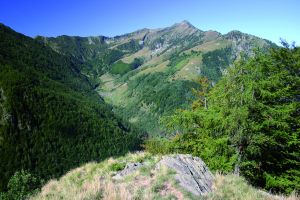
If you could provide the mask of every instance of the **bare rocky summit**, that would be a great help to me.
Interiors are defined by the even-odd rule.
[[[176,181],[178,181],[179,185],[188,191],[198,196],[207,194],[212,191],[212,186],[214,177],[204,162],[198,157],[194,157],[190,155],[178,154],[174,155],[169,155],[163,156],[161,160],[155,165],[155,172],[159,171],[163,166],[168,168],[176,172],[175,177]],[[127,163],[124,169],[116,173],[113,177],[114,180],[120,180],[129,175],[135,172],[145,164],[138,162],[136,163]]]

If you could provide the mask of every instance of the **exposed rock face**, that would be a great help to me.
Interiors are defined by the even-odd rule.
[[[160,162],[158,163],[157,167],[164,165],[176,171],[177,174],[175,176],[176,180],[178,180],[180,185],[187,190],[196,195],[204,195],[212,191],[212,183],[214,178],[212,174],[206,165],[200,158],[196,157],[192,157],[191,155],[186,155],[178,154],[173,156],[164,156]]]
[[[163,156],[161,160],[155,166],[156,170],[154,171],[159,171],[163,165],[175,171],[175,178],[179,183],[179,185],[188,191],[196,195],[204,195],[212,191],[212,185],[214,177],[204,162],[200,158],[189,155],[179,154],[173,155]],[[112,179],[119,180],[128,175],[133,173],[145,164],[141,163],[127,163],[126,167],[122,170],[116,173],[116,175]]]
[[[118,180],[118,179],[122,179],[123,177],[133,173],[138,169],[144,165],[141,163],[127,163],[125,168],[117,173],[114,177],[113,175],[113,179]]]

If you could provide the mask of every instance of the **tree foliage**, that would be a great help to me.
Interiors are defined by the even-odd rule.
[[[37,192],[39,187],[40,187],[41,183],[40,179],[35,177],[27,171],[22,170],[15,172],[15,173],[10,179],[8,183],[7,190],[8,188],[7,192],[3,193],[0,194],[0,199],[5,200],[21,200],[26,199]]]
[[[209,93],[205,94],[203,89],[198,93],[202,96],[193,105],[193,109],[180,111],[174,115],[164,120],[167,127],[185,133],[174,138],[171,143],[178,151],[189,152],[201,156],[213,169],[232,170],[243,175],[253,184],[277,192],[289,192],[300,189],[299,171],[300,167],[300,121],[299,114],[300,107],[299,96],[300,80],[299,76],[300,70],[300,49],[296,47],[275,48],[264,54],[257,52],[255,57],[246,62],[244,58],[236,63]],[[219,157],[220,163],[213,164],[212,160]],[[202,102],[207,98],[207,106]]]

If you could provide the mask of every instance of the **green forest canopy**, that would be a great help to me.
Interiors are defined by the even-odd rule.
[[[97,93],[92,90],[92,85],[85,76],[80,73],[83,64],[74,58],[61,55],[37,41],[18,33],[0,24],[0,145],[0,191],[6,189],[6,185],[10,177],[17,171],[22,169],[27,170],[35,176],[46,179],[60,176],[70,169],[89,161],[98,161],[109,156],[123,154],[130,150],[139,148],[140,140],[140,133],[113,115],[111,107],[106,104]]]

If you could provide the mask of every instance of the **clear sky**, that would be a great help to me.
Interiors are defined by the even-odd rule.
[[[39,35],[49,36],[68,35],[76,35],[83,36],[98,35],[113,36],[131,32],[143,28],[156,28],[169,26],[185,19],[201,30],[215,30],[224,34],[232,30],[238,30],[265,38],[277,43],[280,37],[285,39],[290,42],[295,41],[298,46],[300,43],[300,0],[105,0],[0,0],[0,22],[11,27],[17,31],[32,37]]]

